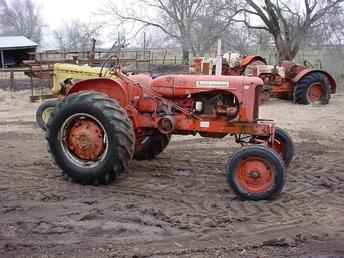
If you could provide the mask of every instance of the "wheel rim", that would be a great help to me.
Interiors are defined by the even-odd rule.
[[[50,117],[52,113],[55,109],[54,107],[51,107],[47,108],[43,111],[42,116],[42,120],[43,120],[45,124],[47,124]]]
[[[310,103],[312,103],[320,101],[323,94],[322,85],[318,83],[314,83],[316,84],[311,85],[308,90],[307,93],[307,98]]]
[[[80,167],[96,167],[106,156],[108,149],[108,137],[106,131],[101,123],[94,117],[88,114],[75,114],[66,120],[61,127],[59,139],[64,152],[69,160],[74,164]]]
[[[268,191],[272,189],[274,181],[273,172],[270,165],[266,161],[259,157],[252,157],[241,161],[235,173],[235,179],[238,186],[244,191],[250,193],[263,193]]]

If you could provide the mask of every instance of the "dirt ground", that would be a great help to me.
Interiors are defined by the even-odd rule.
[[[287,129],[295,141],[297,153],[287,172],[286,186],[283,192],[276,200],[259,202],[239,201],[226,184],[224,166],[231,154],[238,148],[230,137],[220,140],[191,137],[175,137],[164,153],[152,162],[132,162],[129,173],[112,185],[96,187],[82,186],[64,181],[48,154],[43,132],[34,125],[34,112],[37,105],[28,102],[29,92],[22,91],[11,94],[0,90],[0,257],[76,257],[80,258],[97,257],[242,257],[254,258],[261,257],[311,257],[315,258],[344,257],[344,94],[337,94],[328,106],[301,106],[278,100],[273,100],[261,108],[261,117],[275,119],[279,126]]]

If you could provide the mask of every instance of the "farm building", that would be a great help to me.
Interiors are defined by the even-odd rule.
[[[3,68],[12,67],[16,67],[21,65],[23,60],[29,59],[29,52],[35,52],[38,45],[34,42],[23,36],[0,36],[0,52],[1,58],[0,67]]]

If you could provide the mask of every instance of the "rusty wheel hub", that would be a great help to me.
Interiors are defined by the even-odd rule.
[[[236,181],[244,191],[252,193],[262,193],[268,191],[272,188],[274,179],[273,178],[273,174],[271,168],[262,160],[258,157],[254,157],[241,161],[239,168],[238,166],[238,171],[236,171]]]
[[[70,130],[67,140],[68,144],[68,148],[79,158],[85,160],[89,160],[96,161],[103,151],[104,151],[105,147],[103,140],[103,136],[102,128],[99,127],[96,122],[88,119],[84,120],[79,120],[74,123]]]
[[[95,165],[104,158],[107,151],[107,136],[105,131],[103,127],[99,121],[95,118],[89,115],[85,114],[77,114],[67,119],[61,128],[61,143],[62,147],[70,160],[77,165],[90,167]]]
[[[307,97],[310,103],[314,103],[315,102],[320,101],[323,94],[322,85],[317,83],[312,85],[311,85],[307,93]]]

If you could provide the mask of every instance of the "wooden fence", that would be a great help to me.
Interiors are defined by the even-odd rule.
[[[31,68],[12,68],[10,69],[0,69],[0,90],[11,91],[9,92],[24,90],[29,90],[31,93],[31,101],[34,101],[45,98],[49,98],[52,96],[51,94],[52,76],[48,77],[44,77],[38,78],[33,76],[33,72]]]

